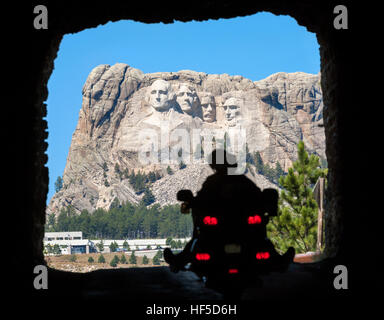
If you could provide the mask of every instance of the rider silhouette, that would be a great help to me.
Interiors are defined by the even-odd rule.
[[[228,169],[237,167],[236,159],[233,154],[228,153],[224,150],[214,150],[208,159],[210,167],[214,170],[214,174],[208,176],[203,184],[201,189],[193,199],[193,208],[200,208],[208,210],[213,209],[216,211],[223,211],[242,212],[242,208],[248,208],[257,203],[262,203],[263,192],[248,178],[242,174],[228,174]],[[182,252],[175,254],[168,248],[164,249],[164,259],[169,264],[172,271],[177,272],[180,270],[185,270],[184,266],[192,260],[191,247],[198,234],[196,226],[198,217],[196,213],[200,210],[192,210],[192,215],[194,226],[192,239],[188,242]],[[292,261],[295,249],[291,248],[282,256],[288,263]],[[277,199],[275,200],[276,206],[269,209],[277,211]],[[187,202],[187,206],[192,204]]]

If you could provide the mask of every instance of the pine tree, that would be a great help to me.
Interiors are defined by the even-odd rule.
[[[100,242],[96,244],[96,246],[99,250],[99,252],[103,252],[104,250],[104,243],[102,239]]]
[[[58,176],[56,181],[55,184],[55,191],[56,193],[60,191],[62,189],[63,185],[63,179],[59,176]]]
[[[98,263],[105,263],[105,259],[103,255],[101,253],[98,259]]]
[[[165,244],[168,246],[170,246],[172,241],[173,241],[172,237],[168,237],[166,240]]]
[[[137,262],[137,260],[135,255],[135,251],[132,251],[131,255],[129,259],[129,263],[132,264],[136,264]]]
[[[116,252],[116,251],[118,247],[118,245],[115,241],[111,243],[109,247],[111,252]]]
[[[186,168],[186,164],[182,161],[180,161],[179,166],[180,171],[181,170],[185,168]]]
[[[126,254],[123,254],[120,259],[120,263],[123,264],[127,264],[128,263],[126,258],[125,255]]]
[[[149,260],[146,255],[144,255],[142,260],[142,264],[145,265],[149,263]]]
[[[153,258],[153,265],[160,265],[160,259],[162,258],[163,254],[161,250],[158,250],[156,254]]]
[[[138,195],[142,194],[145,190],[146,186],[145,185],[148,180],[148,177],[140,171],[136,174],[132,171],[132,172],[129,179],[130,183],[135,191],[137,195]]]
[[[150,182],[152,183],[156,181],[156,176],[155,172],[152,172],[152,171],[148,173],[148,177],[149,181]]]
[[[147,206],[155,202],[155,197],[151,191],[148,187],[145,187],[144,195],[141,201],[143,205]]]
[[[125,240],[123,243],[123,248],[128,251],[130,248],[128,242]]]
[[[111,209],[115,208],[119,208],[120,206],[120,202],[118,198],[116,197],[115,197],[111,204],[109,208]]]
[[[166,169],[168,174],[171,175],[173,174],[173,170],[171,169],[169,165],[168,165],[167,169]]]
[[[276,172],[276,176],[278,182],[280,178],[280,177],[284,175],[284,171],[281,166],[279,162],[277,161],[275,170]]]
[[[119,259],[117,255],[116,254],[110,262],[110,266],[115,267],[116,267],[119,262]]]
[[[124,174],[122,173],[118,164],[119,163],[116,163],[114,168],[115,174],[120,178],[118,179],[122,180],[122,176]]]
[[[288,175],[280,177],[279,182],[283,189],[280,195],[278,216],[271,219],[268,228],[271,240],[273,241],[277,248],[284,252],[290,245],[295,248],[297,253],[312,251],[316,251],[317,227],[317,221],[318,207],[313,195],[312,188],[314,184],[320,176],[325,177],[327,170],[320,167],[319,158],[314,155],[309,156],[304,147],[304,143],[301,140],[298,145],[298,159],[293,163],[293,167],[289,168]]]
[[[259,151],[257,151],[254,155],[254,161],[256,168],[258,174],[263,174],[264,168],[264,164]]]
[[[160,261],[158,255],[155,255],[153,258],[153,265],[160,265]]]

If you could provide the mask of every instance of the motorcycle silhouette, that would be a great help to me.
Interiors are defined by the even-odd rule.
[[[295,249],[291,248],[282,256],[276,251],[272,243],[267,237],[266,226],[270,218],[277,215],[278,192],[273,189],[264,189],[257,201],[249,201],[249,204],[235,208],[228,206],[208,206],[195,197],[190,190],[180,190],[177,194],[177,200],[182,201],[181,208],[181,213],[185,214],[192,213],[194,227],[192,239],[184,250],[185,263],[181,269],[193,272],[203,280],[206,286],[222,292],[227,295],[238,296],[246,286],[261,286],[262,282],[259,276],[273,271],[284,272],[293,259]]]

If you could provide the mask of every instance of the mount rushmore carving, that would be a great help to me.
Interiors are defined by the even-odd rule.
[[[117,176],[114,169],[147,172],[160,171],[163,177],[150,186],[158,204],[176,203],[176,192],[180,189],[199,190],[203,181],[211,172],[206,164],[191,161],[184,170],[179,170],[178,163],[157,161],[140,162],[139,151],[158,151],[157,156],[181,149],[191,155],[210,132],[224,133],[240,129],[244,131],[247,151],[253,154],[258,151],[264,163],[274,167],[279,162],[285,172],[296,158],[296,149],[298,141],[303,140],[307,149],[325,159],[325,139],[322,124],[323,103],[320,85],[320,75],[301,73],[278,73],[259,81],[252,81],[240,76],[218,75],[186,70],[175,72],[144,73],[125,64],[119,63],[112,66],[100,65],[92,70],[83,87],[83,100],[76,129],[72,137],[72,141],[63,175],[64,188],[52,197],[46,212],[59,214],[60,209],[69,205],[79,212],[84,208],[91,212],[97,208],[109,208],[114,199],[138,203],[142,196],[136,194],[128,180]],[[247,173],[261,188],[273,186],[264,177],[251,170]],[[189,143],[185,145],[177,136],[181,132],[188,132]],[[169,164],[175,173],[170,177],[166,170]]]
[[[179,83],[173,86],[168,82],[161,79],[156,79],[147,90],[144,101],[153,109],[151,115],[160,121],[163,120],[170,120],[174,114],[179,114],[180,120],[188,122],[187,118],[180,116],[183,114],[193,118],[197,118],[201,121],[200,126],[205,122],[218,124],[217,128],[222,127],[232,127],[236,125],[240,118],[241,108],[243,101],[239,96],[242,92],[237,90],[231,95],[224,95],[225,100],[222,104],[222,112],[223,116],[220,122],[216,120],[217,108],[215,97],[211,92],[203,91],[196,91],[196,88],[187,83]],[[156,113],[163,113],[161,115]]]
[[[210,92],[203,91],[197,92],[193,86],[187,83],[178,83],[175,88],[172,88],[171,84],[164,80],[159,79],[154,81],[150,87],[148,88],[146,100],[155,111],[162,112],[170,112],[171,109],[175,112],[183,113],[193,117],[198,117],[204,122],[212,123],[217,122],[216,115],[216,103],[215,96]],[[241,95],[241,91],[234,91],[233,96],[224,94],[225,100],[222,104],[224,118],[222,122],[225,126],[235,126],[240,117],[241,107],[243,102],[239,95]]]

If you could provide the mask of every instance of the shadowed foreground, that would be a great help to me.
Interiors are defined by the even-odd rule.
[[[73,299],[90,302],[111,300],[115,301],[178,302],[186,302],[196,300],[208,300],[223,301],[225,297],[220,293],[205,287],[203,282],[192,272],[186,272],[172,273],[168,267],[150,267],[146,268],[129,268],[109,270],[99,270],[87,273],[72,273],[49,269],[48,282],[48,290],[39,290],[46,298],[54,300],[69,296]],[[273,273],[262,277],[264,286],[260,288],[253,287],[245,289],[240,299],[244,301],[255,300],[264,302],[279,300],[283,301],[296,300],[330,299],[337,297],[337,291],[333,287],[333,279],[334,275],[330,269],[331,263],[324,261],[319,263],[307,264],[292,263],[286,273]]]

